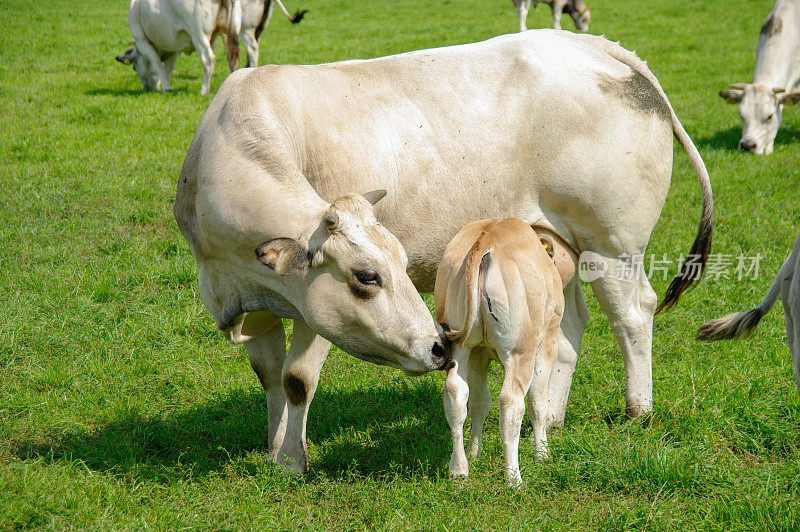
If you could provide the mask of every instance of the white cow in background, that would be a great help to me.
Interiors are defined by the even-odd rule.
[[[291,15],[280,0],[242,0],[242,12],[240,36],[247,52],[247,67],[258,67],[259,48],[258,41],[261,34],[268,24],[275,4],[277,4],[282,13],[293,23],[300,23],[307,10],[297,10],[294,15]]]
[[[231,72],[238,67],[239,45],[239,34],[242,13],[241,0],[131,0],[129,11],[129,26],[134,39],[134,47],[115,59],[125,64],[131,64],[140,77],[144,92],[155,90],[171,91],[170,78],[180,53],[190,54],[194,50],[198,51],[203,67],[202,95],[209,94],[211,79],[214,71],[215,55],[212,48],[217,34],[225,34],[227,59]]]
[[[582,32],[588,32],[591,15],[589,7],[585,4],[584,0],[512,0],[518,11],[520,31],[524,31],[527,29],[526,22],[527,17],[532,1],[534,9],[537,9],[540,1],[550,6],[552,11],[554,29],[561,30],[560,18],[565,10],[572,18],[577,29]]]
[[[684,149],[699,180],[703,213],[690,256],[668,288],[660,308],[670,307],[698,277],[711,248],[713,200],[707,169],[654,75],[638,56],[603,38],[547,29],[505,35],[483,42],[376,58],[315,65],[276,65],[240,70],[228,76],[203,117],[190,146],[178,182],[173,214],[198,264],[200,296],[219,327],[233,342],[243,342],[267,395],[270,456],[294,471],[306,470],[305,421],[331,342],[359,358],[416,372],[443,367],[432,319],[420,297],[408,293],[411,281],[420,291],[431,291],[445,246],[461,228],[478,219],[516,217],[533,227],[539,235],[553,235],[577,254],[590,251],[605,261],[607,274],[590,282],[621,347],[626,373],[627,413],[635,418],[652,410],[652,328],[658,300],[645,275],[628,275],[632,257],[643,256],[672,181],[673,135]],[[564,286],[565,310],[558,336],[558,358],[549,383],[552,420],[562,422],[588,314],[578,278],[574,277]],[[389,193],[374,209],[351,193],[378,189]],[[281,317],[294,319],[293,341],[287,354]]]
[[[718,93],[729,103],[738,105],[739,113],[743,121],[743,131],[738,149],[765,155],[771,154],[781,121],[783,107],[793,105],[800,101],[800,62],[800,0],[778,0],[769,14],[761,29],[756,51],[756,63],[753,84],[737,83]]]
[[[796,384],[800,395],[800,234],[792,251],[783,264],[764,298],[757,307],[749,311],[731,314],[708,322],[701,327],[698,333],[698,340],[717,340],[747,337],[754,332],[761,319],[772,307],[780,296],[784,307],[786,332],[793,360]]]

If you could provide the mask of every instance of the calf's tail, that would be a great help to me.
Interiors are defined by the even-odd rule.
[[[460,329],[444,331],[447,339],[454,343],[462,343],[469,335],[476,318],[478,316],[481,299],[481,292],[486,272],[491,263],[491,255],[487,243],[480,237],[471,248],[466,258],[465,276],[466,306],[464,321]]]

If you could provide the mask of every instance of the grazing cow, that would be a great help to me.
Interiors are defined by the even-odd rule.
[[[571,16],[576,27],[580,32],[588,32],[591,15],[589,7],[585,4],[584,0],[513,0],[514,4],[518,10],[520,31],[527,31],[526,20],[532,1],[534,9],[537,9],[540,1],[550,6],[552,11],[554,29],[561,30],[560,20],[564,10]]]
[[[710,341],[746,337],[753,333],[764,315],[772,308],[778,298],[781,297],[784,309],[786,331],[794,366],[794,375],[799,395],[800,393],[800,235],[799,235],[789,256],[784,262],[763,300],[757,307],[749,311],[730,314],[708,322],[699,328],[698,339]]]
[[[239,45],[238,35],[241,24],[242,9],[240,0],[131,0],[129,11],[129,26],[134,39],[134,47],[115,59],[125,64],[131,64],[140,77],[144,92],[155,90],[171,91],[170,78],[180,53],[189,54],[196,49],[203,65],[203,78],[200,95],[209,94],[211,80],[214,70],[215,55],[212,48],[217,34],[224,34],[226,44],[226,54],[231,72],[238,67]]]
[[[437,366],[434,322],[420,300],[403,291],[406,311],[387,304],[408,286],[403,267],[418,290],[432,291],[439,260],[452,237],[472,220],[518,217],[541,233],[554,233],[577,254],[590,250],[604,259],[607,274],[592,280],[592,287],[621,345],[627,376],[627,413],[636,417],[652,409],[651,345],[656,295],[645,276],[626,276],[631,257],[643,254],[672,182],[673,134],[686,151],[700,182],[703,218],[690,252],[691,260],[673,280],[659,309],[673,305],[704,265],[711,245],[713,200],[708,174],[697,150],[680,123],[654,75],[636,55],[601,37],[546,29],[501,36],[482,42],[369,59],[314,65],[275,65],[236,71],[227,78],[206,111],[189,148],[178,182],[174,214],[198,264],[200,295],[221,330],[234,342],[243,342],[268,396],[271,455],[305,468],[305,416],[331,342],[360,358],[419,371]],[[558,338],[558,359],[550,381],[551,419],[562,422],[588,313],[576,276],[564,286],[565,310]],[[390,194],[374,208],[377,221],[340,223],[347,233],[334,237],[321,221],[344,194],[385,188]],[[268,268],[252,256],[261,241],[291,237],[273,252],[287,268]],[[286,355],[281,317],[294,319],[293,344]],[[384,228],[397,238],[408,255],[386,249],[391,238]],[[350,221],[362,211],[338,217]]]
[[[435,285],[435,306],[437,320],[442,326],[448,339],[453,342],[453,364],[448,370],[443,397],[446,416],[452,432],[453,448],[449,469],[453,477],[468,477],[468,465],[463,442],[463,429],[468,403],[472,424],[468,454],[471,458],[479,455],[483,424],[490,408],[491,396],[486,383],[490,360],[498,361],[506,371],[499,397],[500,428],[506,466],[505,473],[507,483],[518,486],[521,482],[518,459],[519,435],[527,396],[537,458],[545,459],[548,454],[546,436],[550,377],[557,355],[557,335],[564,308],[563,283],[569,281],[570,273],[563,280],[553,260],[555,242],[547,236],[540,237],[526,222],[514,217],[501,220],[483,220],[470,223],[447,245],[438,269]],[[565,266],[573,272],[578,258],[574,255]]]
[[[242,0],[242,18],[240,35],[247,52],[246,67],[257,67],[259,54],[258,40],[261,34],[268,24],[275,4],[277,4],[282,13],[293,23],[299,23],[308,10],[297,10],[294,15],[290,14],[280,0]]]
[[[729,88],[718,93],[730,104],[738,104],[738,110],[743,122],[743,133],[738,145],[740,150],[767,155],[771,154],[781,121],[783,107],[793,105],[800,102],[800,30],[800,0],[778,0],[769,14],[761,29],[756,50],[756,63],[753,84],[740,83],[732,84]]]

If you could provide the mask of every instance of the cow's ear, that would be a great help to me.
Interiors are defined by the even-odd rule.
[[[744,94],[744,90],[732,89],[719,90],[719,95],[723,98],[730,104],[734,104],[739,103],[742,99]]]
[[[541,235],[540,237],[540,241],[542,245],[545,249],[551,259],[555,258],[554,257],[554,244],[551,238],[547,236]]]
[[[786,106],[794,105],[800,102],[800,92],[795,92],[791,93],[786,93],[779,96],[780,103]]]
[[[266,266],[281,275],[288,275],[295,271],[306,269],[310,264],[307,248],[298,241],[291,238],[277,238],[265,242],[258,246],[255,251],[256,256],[259,261]]]

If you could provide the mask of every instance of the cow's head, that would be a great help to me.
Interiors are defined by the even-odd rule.
[[[582,32],[587,32],[589,28],[589,24],[591,19],[591,12],[589,8],[585,3],[584,0],[570,0],[565,7],[565,9],[572,18],[577,29]]]
[[[385,191],[376,191],[363,196],[353,194],[338,198],[325,210],[315,215],[311,224],[298,239],[278,238],[267,241],[256,247],[256,257],[265,266],[279,275],[293,277],[297,281],[298,307],[304,319],[313,330],[339,347],[360,359],[401,369],[412,374],[443,368],[447,361],[439,330],[425,304],[406,273],[407,257],[398,239],[377,222],[371,206],[385,195]]]
[[[766,155],[771,154],[773,150],[773,144],[781,122],[783,106],[797,104],[800,100],[800,92],[786,93],[783,88],[770,87],[762,84],[749,84],[740,83],[729,86],[731,87],[718,93],[729,103],[738,105],[738,110],[743,122],[743,131],[738,149]]]
[[[159,90],[160,86],[160,81],[157,72],[143,54],[140,54],[135,46],[119,56],[116,56],[116,60],[126,65],[132,65],[134,69],[140,77],[143,92]]]

